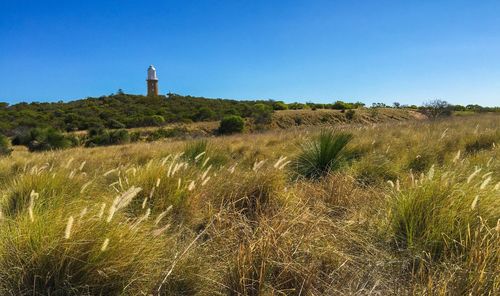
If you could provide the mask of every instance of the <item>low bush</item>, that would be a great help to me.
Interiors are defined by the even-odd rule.
[[[227,134],[240,133],[243,131],[245,123],[243,118],[239,116],[234,115],[230,115],[225,117],[221,120],[220,125],[218,130],[220,134]]]
[[[21,134],[16,136],[14,140],[15,144],[24,145],[28,147],[30,151],[41,151],[63,149],[71,147],[78,145],[78,139],[72,136],[66,135],[57,130],[50,128],[42,129],[44,128],[36,128],[26,131]]]
[[[167,138],[180,137],[185,135],[189,132],[188,131],[185,127],[175,127],[167,129],[163,128],[159,128],[148,135],[147,134],[146,141],[155,141],[160,139]]]
[[[10,154],[12,150],[10,147],[10,140],[6,137],[4,135],[0,134],[0,157],[10,155]]]
[[[123,129],[119,130],[113,130],[111,131],[103,129],[96,130],[89,130],[88,135],[85,146],[89,147],[100,146],[115,145],[129,143],[130,141],[130,135],[128,131]]]
[[[270,123],[271,123],[272,117],[273,108],[270,106],[263,104],[257,104],[253,106],[252,115],[253,120],[254,118],[254,123],[259,127],[261,127]]]
[[[274,102],[272,106],[273,108],[273,110],[286,110],[288,109],[288,105],[283,102],[279,101],[275,102]]]

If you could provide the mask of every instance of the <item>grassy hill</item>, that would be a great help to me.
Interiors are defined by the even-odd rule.
[[[332,133],[313,125],[199,140],[143,142],[119,146],[71,149],[38,153],[16,150],[8,157],[0,158],[0,295],[9,295],[380,295],[500,295],[500,148],[500,115],[475,115],[434,120],[385,121],[378,124],[342,124]],[[274,114],[294,118],[300,111]],[[365,120],[365,114],[357,112],[353,115]]]

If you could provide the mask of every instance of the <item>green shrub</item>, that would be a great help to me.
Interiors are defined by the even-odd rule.
[[[286,110],[288,109],[288,105],[283,102],[279,101],[278,102],[274,102],[272,106],[273,108],[273,110]]]
[[[242,117],[234,115],[230,115],[225,117],[221,120],[220,125],[218,130],[220,134],[228,134],[239,133],[243,131],[244,127],[244,120]]]
[[[271,106],[263,104],[255,104],[253,107],[252,114],[252,118],[253,118],[256,125],[261,125],[259,126],[265,125],[271,123],[273,110]]]
[[[339,169],[345,156],[345,148],[352,138],[351,134],[340,132],[336,132],[329,130],[322,130],[316,138],[310,140],[302,146],[302,150],[295,162],[296,173],[301,176],[308,178],[317,178],[325,175],[332,171]]]
[[[205,121],[212,120],[216,118],[216,114],[214,111],[207,107],[203,107],[199,109],[194,119],[194,120],[199,121]]]
[[[126,128],[126,125],[118,121],[118,120],[113,119],[109,121],[106,126],[109,128],[114,129],[121,129]]]
[[[10,147],[10,140],[6,137],[4,135],[0,134],[0,157],[8,155],[10,155],[10,154],[12,150]]]
[[[78,141],[75,137],[67,136],[56,130],[51,128],[44,129],[36,128],[29,131],[29,133],[27,137],[23,139],[22,143],[26,145],[24,141],[29,140],[27,144],[30,151],[41,151],[63,149],[71,147],[77,145]]]
[[[88,133],[88,138],[86,142],[86,146],[90,147],[99,146],[116,145],[121,144],[125,144],[130,142],[130,135],[128,131],[123,129],[119,130],[115,130],[111,131],[103,129],[99,129],[97,130],[90,130]]]
[[[161,126],[165,121],[164,117],[159,115],[152,115],[154,116],[149,116],[145,118],[145,124],[151,126]]]
[[[148,141],[154,141],[165,138],[180,137],[187,134],[188,132],[187,128],[183,127],[176,127],[168,129],[160,128],[149,134],[146,139]]]

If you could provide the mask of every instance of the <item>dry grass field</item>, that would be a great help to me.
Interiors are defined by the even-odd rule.
[[[0,158],[0,295],[500,295],[500,116],[486,114],[437,120],[392,121],[373,125],[367,120],[331,129],[308,126],[272,130],[267,132],[187,141],[162,141],[96,148],[77,148],[61,151],[34,153],[16,149],[10,157]]]

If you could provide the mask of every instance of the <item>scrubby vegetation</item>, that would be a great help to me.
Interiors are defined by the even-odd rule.
[[[218,130],[220,134],[228,134],[239,133],[243,131],[244,127],[245,124],[244,119],[239,116],[233,115],[229,116],[227,116],[222,119]]]
[[[50,150],[65,149],[70,147],[75,146],[79,143],[77,137],[72,136],[63,134],[59,131],[52,128],[34,128],[27,130],[23,130],[23,132],[18,134],[13,138],[12,143],[15,145],[23,145],[29,148],[30,151],[43,151]]]
[[[82,147],[37,153],[16,149],[11,156],[0,158],[0,295],[370,295],[498,295],[500,291],[500,148],[500,116],[487,114],[438,120],[339,126],[334,130],[306,127],[189,141],[147,142],[88,149]],[[96,129],[94,137],[111,138]]]
[[[6,137],[0,134],[0,157],[8,155],[10,155],[11,151],[10,145],[11,146],[10,140]]]

